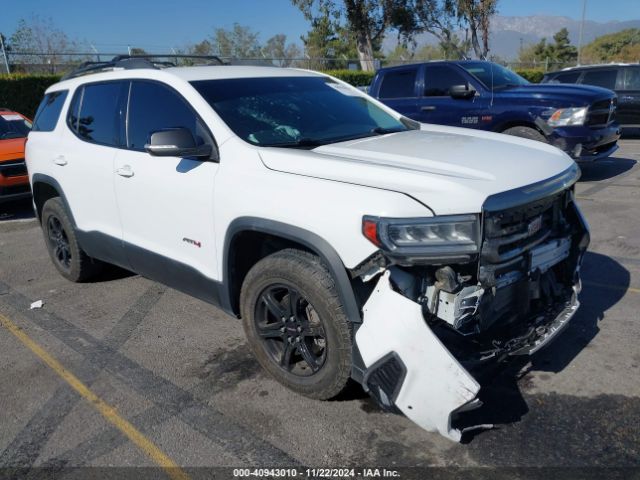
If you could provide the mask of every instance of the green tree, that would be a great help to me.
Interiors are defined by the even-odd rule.
[[[451,56],[461,58],[467,58],[469,50],[473,49],[477,58],[486,59],[489,52],[490,26],[490,19],[497,11],[497,0],[411,0],[406,8],[411,15],[411,21],[405,23],[405,35],[411,36],[418,32],[427,32],[435,36]],[[466,30],[468,38],[463,41],[456,37],[455,31]]]
[[[211,46],[214,53],[222,57],[241,58],[255,58],[260,56],[261,48],[258,39],[260,35],[249,27],[234,23],[232,30],[220,28],[215,29],[214,33],[210,40]]]
[[[312,31],[324,23],[325,27],[331,25],[334,34],[339,33],[338,25],[354,38],[357,54],[363,70],[371,72],[374,68],[374,62],[376,46],[380,44],[386,31],[390,28],[395,28],[404,33],[413,21],[408,8],[409,2],[402,0],[292,0],[293,4],[298,7],[312,24]]]
[[[294,61],[302,56],[302,53],[296,44],[287,43],[287,38],[285,34],[277,34],[268,39],[262,49],[263,56],[274,60],[278,66],[285,67],[291,66]]]
[[[582,54],[582,59],[586,62],[612,62],[616,61],[623,62],[640,62],[640,29],[633,28],[623,30],[618,32],[601,36],[597,38],[589,44],[584,47]]]
[[[78,46],[77,42],[70,39],[63,31],[56,27],[51,18],[47,18],[36,15],[32,15],[28,20],[20,19],[15,30],[9,39],[8,45],[14,54],[13,61],[19,64],[36,64],[45,65],[49,73],[55,73],[57,67],[65,56],[59,54],[68,54],[77,51]]]
[[[345,68],[345,59],[354,58],[358,56],[354,37],[347,29],[343,27],[330,11],[325,10],[311,19],[311,28],[307,34],[301,37],[303,43],[305,48],[305,54],[307,58],[306,65],[309,68],[318,69]]]
[[[540,42],[521,48],[519,55],[519,61],[528,63],[547,62],[565,65],[573,63],[577,60],[577,50],[575,46],[571,45],[568,30],[564,27],[553,36],[554,43],[548,43],[545,37]]]

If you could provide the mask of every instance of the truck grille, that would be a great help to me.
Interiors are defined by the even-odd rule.
[[[597,127],[607,126],[615,121],[617,108],[617,97],[607,99],[594,102],[589,109],[586,126]]]
[[[512,272],[527,271],[528,253],[534,247],[550,239],[566,234],[569,228],[565,221],[563,213],[569,200],[569,194],[567,190],[556,194],[522,206],[484,214],[483,232],[483,240],[480,256],[480,269],[479,274],[480,280],[484,285],[494,286],[508,281],[502,276],[510,272],[512,281],[518,280]]]
[[[7,177],[15,177],[20,176],[27,175],[27,170],[26,165],[24,159],[17,159],[4,163],[0,163],[0,175]]]

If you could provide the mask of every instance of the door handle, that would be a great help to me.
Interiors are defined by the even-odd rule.
[[[53,163],[59,166],[63,166],[67,165],[68,162],[67,161],[63,155],[59,155],[53,159]]]
[[[423,106],[422,108],[421,106],[421,111],[435,111],[437,107],[435,106]]]
[[[134,172],[133,171],[129,165],[125,165],[122,167],[118,169],[114,172],[120,176],[128,178],[134,176]]]

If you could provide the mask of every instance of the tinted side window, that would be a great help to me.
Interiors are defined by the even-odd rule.
[[[582,80],[581,84],[592,85],[610,89],[615,89],[616,83],[617,74],[617,70],[595,70],[586,72]]]
[[[46,95],[40,104],[36,112],[32,131],[53,131],[56,125],[68,93],[65,89],[64,91],[60,91],[52,92]]]
[[[465,85],[468,83],[464,77],[460,73],[449,67],[443,66],[427,66],[425,69],[425,87],[424,96],[448,96],[450,92],[450,88],[455,85]]]
[[[626,73],[625,90],[640,90],[640,67],[632,67],[626,69]]]
[[[380,98],[398,98],[415,97],[415,84],[417,73],[417,69],[406,69],[408,70],[393,71],[386,73],[383,78],[379,94]]]
[[[134,81],[131,88],[128,117],[128,148],[135,150],[144,151],[144,146],[148,141],[151,133],[160,130],[170,128],[186,128],[190,130],[198,143],[204,143],[209,141],[209,136],[196,114],[181,96],[169,88],[159,83]]]
[[[582,73],[578,71],[574,72],[563,73],[559,74],[552,79],[553,83],[575,84],[579,78]]]
[[[120,100],[126,87],[126,82],[110,82],[106,83],[91,84],[84,86],[81,92],[76,93],[76,96],[81,94],[78,117],[73,128],[81,138],[87,141],[113,146],[121,145],[120,137],[121,129]],[[73,116],[74,112],[70,112],[70,121],[73,122]]]

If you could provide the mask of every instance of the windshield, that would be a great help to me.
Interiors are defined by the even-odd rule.
[[[404,124],[371,102],[362,94],[329,78],[319,77],[281,77],[228,79],[197,81],[191,83],[232,130],[244,140],[258,146],[311,147],[362,137],[408,130]]]
[[[31,123],[20,115],[12,113],[0,113],[0,140],[26,137],[31,129]]]
[[[477,78],[489,89],[497,90],[514,86],[527,85],[528,81],[514,72],[500,65],[490,62],[465,62],[459,63],[462,67]]]

